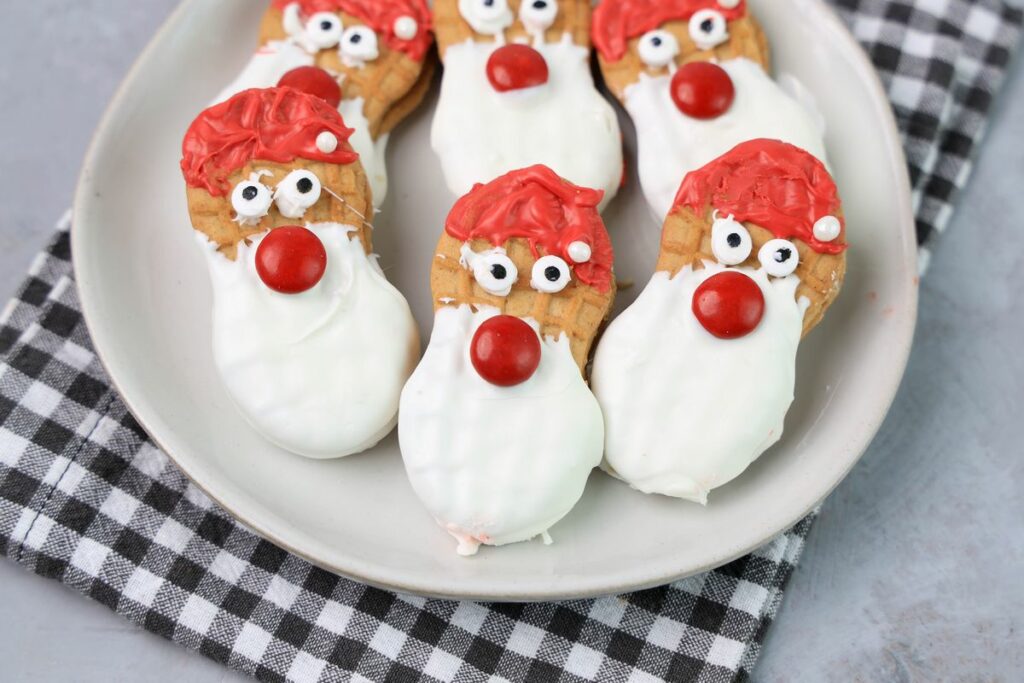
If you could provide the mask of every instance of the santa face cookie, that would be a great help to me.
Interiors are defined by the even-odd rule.
[[[709,492],[735,478],[782,436],[784,418],[793,399],[797,348],[802,336],[817,324],[838,293],[845,273],[845,228],[836,186],[821,162],[808,153],[779,141],[757,140],[742,144],[685,179],[665,224],[657,272],[635,303],[608,327],[594,358],[592,386],[604,412],[606,424],[606,457],[603,467],[638,490],[705,503]]]
[[[240,75],[218,96],[218,102],[246,89],[287,86],[319,94],[339,109],[345,121],[354,130],[350,143],[359,155],[370,182],[375,207],[382,205],[387,191],[385,153],[389,132],[419,105],[428,90],[434,68],[428,53],[432,41],[429,10],[423,0],[273,0],[261,24],[260,47]]]
[[[590,0],[437,0],[433,6],[435,32],[444,67],[441,93],[432,128],[432,146],[440,158],[447,185],[456,197],[468,193],[476,183],[489,181],[509,171],[537,164],[548,166],[560,176],[579,186],[604,190],[604,204],[618,191],[622,177],[621,136],[614,110],[596,90],[590,70]]]
[[[290,451],[312,458],[340,457],[371,447],[394,427],[401,389],[418,357],[418,332],[404,297],[387,282],[370,251],[372,206],[366,177],[347,139],[351,133],[336,110],[320,99],[289,88],[246,91],[201,113],[184,138],[182,164],[191,219],[212,279],[214,360],[223,382],[246,420],[269,440]]]
[[[632,117],[637,131],[640,180],[646,199],[660,222],[668,213],[682,178],[745,141],[758,138],[780,139],[805,149],[824,161],[823,125],[809,94],[794,78],[786,77],[784,89],[768,75],[768,47],[764,34],[748,11],[745,0],[602,0],[595,12],[592,33],[604,79]]]
[[[600,463],[604,430],[600,409],[582,376],[592,341],[610,310],[614,294],[611,244],[597,210],[601,192],[572,186],[545,167],[531,167],[477,187],[454,206],[435,255],[430,281],[435,302],[435,327],[425,355],[402,393],[399,435],[406,470],[416,492],[438,523],[458,540],[460,554],[474,554],[480,544],[502,545],[543,535],[577,503],[592,469]]]

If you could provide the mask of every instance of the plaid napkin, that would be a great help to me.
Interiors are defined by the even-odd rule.
[[[153,632],[262,680],[474,681],[497,677],[514,681],[599,680],[729,681],[747,679],[801,550],[810,519],[753,554],[717,570],[664,587],[617,597],[546,604],[489,604],[430,600],[373,589],[322,571],[257,536],[207,499],[152,443],[115,394],[94,353],[81,316],[70,260],[67,220],[46,252],[38,257],[16,299],[0,313],[0,551],[29,570],[66,583]],[[834,0],[837,7],[880,69],[901,126],[909,159],[922,245],[947,224],[955,193],[968,179],[971,153],[1018,36],[1022,13],[995,0]]]

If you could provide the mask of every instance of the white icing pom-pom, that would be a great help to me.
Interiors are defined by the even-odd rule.
[[[724,9],[734,9],[739,5],[741,0],[718,0],[718,5]]]
[[[576,263],[586,263],[592,258],[592,249],[588,243],[581,241],[575,241],[570,244],[568,248],[568,256]]]
[[[394,23],[393,30],[396,37],[402,40],[411,40],[415,38],[419,29],[418,24],[414,18],[410,16],[400,16]]]
[[[316,146],[322,153],[331,154],[337,150],[339,145],[337,137],[331,131],[324,131],[318,135],[316,142]]]
[[[814,238],[822,242],[830,242],[838,238],[841,232],[841,224],[837,217],[831,216],[825,216],[817,221],[813,228]]]

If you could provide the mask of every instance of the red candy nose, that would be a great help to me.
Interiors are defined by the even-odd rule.
[[[315,66],[305,66],[296,68],[286,73],[280,80],[278,84],[279,87],[290,87],[310,95],[321,98],[334,108],[338,107],[342,98],[341,88],[336,79],[323,69]]]
[[[549,78],[548,66],[543,56],[536,50],[526,45],[518,44],[509,44],[497,49],[491,54],[486,67],[487,76],[495,90],[502,92],[524,89],[545,84]]]
[[[537,370],[541,357],[541,345],[537,334],[525,321],[512,316],[500,315],[489,319],[478,328],[471,342],[470,351],[471,362],[480,376],[489,383],[504,387],[511,387],[527,381]]]
[[[730,76],[723,68],[716,64],[705,62],[689,62],[678,69],[671,82],[671,97],[680,111],[687,116],[698,119],[712,119],[724,114],[732,105],[735,98],[735,88]]]
[[[257,249],[255,257],[256,270],[260,278],[270,289],[285,294],[297,294],[311,289],[322,279],[327,265],[327,256],[325,248],[319,238],[305,227],[293,226],[275,228],[263,238]]]
[[[697,319],[710,334],[722,339],[736,339],[747,335],[755,330],[763,317],[765,305],[764,296],[761,289],[748,275],[735,271],[725,271],[705,280],[697,289],[693,297],[692,310]]]

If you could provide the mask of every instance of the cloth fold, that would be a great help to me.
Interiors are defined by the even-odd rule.
[[[17,297],[0,312],[0,552],[31,571],[69,585],[147,629],[265,681],[417,680],[610,681],[626,680],[729,681],[748,678],[811,526],[810,517],[757,552],[716,570],[671,585],[622,596],[544,604],[490,604],[433,600],[390,593],[335,576],[263,540],[211,502],[148,438],[115,393],[94,352],[81,315],[70,259],[69,218],[33,265]],[[922,246],[943,229],[951,213],[953,197],[969,176],[971,155],[1018,37],[1022,13],[995,0],[837,0],[834,4],[879,67],[906,144]]]

